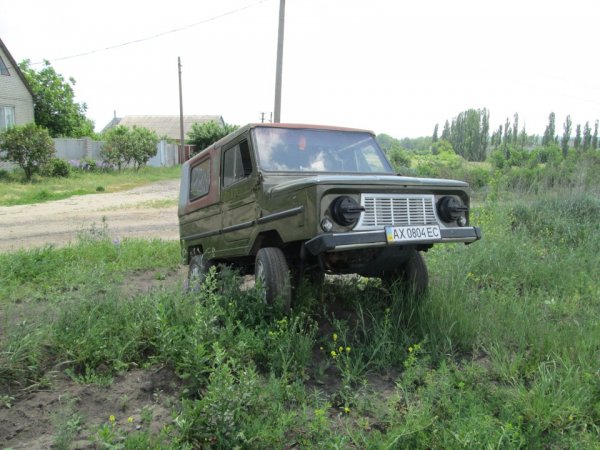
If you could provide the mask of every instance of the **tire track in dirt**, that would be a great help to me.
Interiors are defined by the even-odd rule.
[[[78,235],[93,228],[101,229],[104,221],[111,237],[121,239],[128,237],[147,238],[178,239],[177,201],[179,190],[179,180],[168,180],[147,185],[123,192],[76,196],[67,199],[36,204],[0,207],[0,251],[13,251],[23,248],[30,248],[48,245],[62,246],[77,239]]]

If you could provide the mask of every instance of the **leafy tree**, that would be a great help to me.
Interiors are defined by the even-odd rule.
[[[438,155],[446,153],[452,154],[456,154],[450,142],[449,142],[445,140],[441,139],[432,145],[432,152],[434,155]]]
[[[38,71],[30,67],[30,60],[25,60],[18,64],[33,92],[34,108],[34,117],[37,124],[46,127],[52,137],[77,137],[92,136],[94,132],[94,123],[85,116],[88,106],[84,103],[80,104],[74,101],[75,94],[73,88],[75,81],[72,77],[66,82],[63,77],[55,71],[48,61],[44,61],[44,67]]]
[[[490,141],[490,145],[494,147],[494,148],[498,148],[502,143],[503,127],[501,124],[498,129],[492,134]]]
[[[596,119],[595,124],[594,131],[592,139],[592,149],[596,150],[597,148],[598,150],[598,135],[599,121],[597,120]]]
[[[448,132],[446,132],[446,125],[441,138],[449,141],[456,153],[466,159],[476,161],[481,161],[485,160],[489,135],[489,113],[485,108],[481,110],[470,109],[460,113],[453,119]]]
[[[506,121],[504,128],[503,143],[502,142],[504,157],[508,160],[510,156],[509,145],[510,141],[512,141],[511,135],[512,131],[510,121],[508,117],[507,116]]]
[[[407,151],[399,147],[393,147],[387,154],[389,160],[397,173],[402,173],[404,168],[409,168],[411,165],[411,160],[410,156]]]
[[[226,124],[223,126],[213,120],[208,122],[200,123],[194,123],[191,129],[188,133],[188,142],[195,145],[197,151],[201,151],[239,128],[238,126]]]
[[[518,145],[519,137],[519,119],[518,112],[514,114],[513,124],[512,137],[513,141],[513,145],[516,146]]]
[[[131,156],[136,172],[141,167],[143,167],[149,160],[151,158],[157,154],[157,147],[159,140],[158,135],[153,131],[143,127],[134,126],[130,132],[131,136],[130,142],[131,144]]]
[[[570,116],[571,115],[567,115],[563,128],[564,132],[561,141],[561,147],[562,153],[564,158],[566,158],[568,154],[569,144],[572,128],[572,122]]]
[[[522,148],[523,148],[527,145],[528,139],[528,137],[525,126],[524,124],[519,135],[518,141],[518,145]]]
[[[549,116],[549,121],[544,133],[544,135],[542,139],[542,146],[546,146],[555,141],[555,113],[551,112]]]
[[[449,141],[450,137],[450,125],[448,120],[446,120],[444,126],[442,133],[441,138],[442,139]]]
[[[401,145],[399,140],[391,136],[384,133],[376,135],[376,140],[383,151],[387,154],[393,149],[397,148],[400,149]]]
[[[131,129],[123,125],[119,125],[111,129],[106,133],[104,138],[105,142],[101,151],[101,156],[103,160],[111,164],[116,165],[119,171],[127,164],[133,164],[136,171],[147,163],[150,158],[156,155],[159,139],[156,133],[143,127],[137,127],[135,126]]]
[[[591,147],[592,142],[591,130],[590,126],[589,121],[587,122],[586,122],[584,126],[583,137],[583,150],[586,151],[590,149]]]
[[[432,143],[434,143],[435,144],[438,140],[438,132],[439,124],[436,124],[434,128],[434,130],[432,138]]]
[[[11,127],[0,134],[0,147],[5,153],[2,159],[12,162],[20,166],[24,171],[26,180],[30,181],[33,175],[42,171],[47,164],[51,161],[54,156],[55,152],[54,142],[46,129],[35,124],[27,124],[27,125]]]
[[[576,133],[574,141],[574,148],[577,150],[579,150],[581,146],[582,141],[581,132],[581,126],[579,123],[576,128]]]
[[[130,145],[129,141],[131,137],[127,126],[119,125],[105,132],[103,139],[104,144],[100,152],[101,158],[106,162],[117,167],[119,171],[129,162],[129,150]]]

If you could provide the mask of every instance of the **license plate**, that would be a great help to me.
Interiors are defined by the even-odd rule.
[[[393,227],[385,227],[386,237],[388,243],[396,243],[422,241],[434,241],[441,240],[440,230],[438,225],[426,225],[422,226],[415,226]]]

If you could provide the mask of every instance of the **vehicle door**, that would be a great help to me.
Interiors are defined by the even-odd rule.
[[[251,143],[246,133],[239,138],[223,147],[222,158],[221,196],[222,204],[222,226],[221,230],[224,246],[228,254],[233,255],[236,250],[240,251],[248,246],[256,215],[255,205],[256,201],[256,183],[257,177],[251,150]]]

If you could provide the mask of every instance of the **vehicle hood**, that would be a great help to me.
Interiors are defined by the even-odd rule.
[[[271,187],[267,189],[270,194],[275,194],[293,191],[315,185],[342,185],[365,186],[394,186],[403,187],[408,186],[464,188],[468,187],[468,183],[456,180],[424,178],[389,175],[314,175],[303,177],[296,177],[289,179],[285,179],[286,177],[274,176],[276,182]],[[265,177],[265,184],[269,185],[272,177]]]

